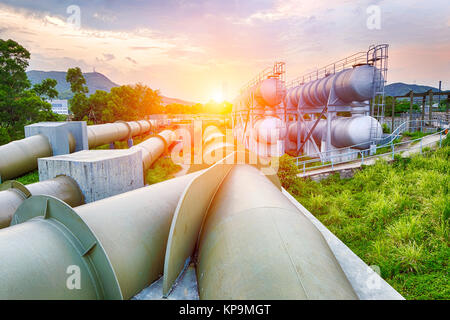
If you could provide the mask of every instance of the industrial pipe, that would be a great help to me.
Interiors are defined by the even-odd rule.
[[[35,135],[0,146],[0,182],[12,179],[33,170],[37,168],[37,158],[48,157],[53,155],[52,148],[48,139],[43,135]],[[93,148],[116,141],[122,140],[147,133],[151,130],[151,123],[146,120],[139,120],[141,121],[121,122],[88,126],[87,129],[89,148]],[[72,134],[68,134],[70,153],[75,151],[76,142]]]
[[[89,147],[90,149],[116,141],[121,141],[132,137],[141,135],[150,131],[151,129],[151,123],[145,120],[137,121],[126,122],[120,121],[113,123],[104,124],[96,125],[92,125],[87,127],[87,131]]]
[[[74,209],[57,199],[46,196],[37,196],[29,198],[20,206],[13,219],[14,226],[0,230],[0,299],[128,299],[132,297],[159,277],[163,270],[165,249],[173,214],[183,191],[190,181],[202,171],[156,184],[78,207]]]
[[[43,135],[36,135],[27,138],[11,142],[7,144],[0,146],[0,180],[3,181],[22,175],[24,173],[34,170],[37,166],[37,159],[43,157],[47,157],[52,155],[52,149],[48,139]]]
[[[49,195],[61,200],[73,207],[79,206],[84,203],[82,194],[76,182],[72,179],[66,176],[62,176],[52,179],[35,183],[25,186],[16,181],[3,184],[3,191],[0,187],[0,229],[10,226],[11,217],[23,201],[32,195]],[[159,134],[144,141],[137,145],[132,147],[141,151],[144,170],[147,170],[153,163],[171,145],[175,139],[174,131],[166,130]]]
[[[144,141],[137,145],[129,149],[134,150],[141,150],[144,169],[145,170],[151,167],[151,166],[171,145],[176,139],[176,136],[174,132],[170,130],[165,130],[160,133]]]
[[[257,169],[248,165],[236,165],[227,176],[212,201],[199,243],[198,253],[197,276],[200,299],[246,299],[250,300],[273,299],[357,299],[357,296],[324,238],[314,225],[279,191],[276,186]]]
[[[59,199],[71,206],[74,207],[78,206],[84,203],[83,196],[76,182],[72,178],[65,176],[58,176],[58,177],[44,181],[31,184],[25,186],[16,181],[5,182],[5,183],[1,185],[0,198],[0,229],[10,226],[11,220],[18,207],[28,198],[35,195],[48,195]]]

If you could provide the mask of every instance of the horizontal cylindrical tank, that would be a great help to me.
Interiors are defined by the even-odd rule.
[[[371,144],[382,136],[382,128],[379,122],[375,118],[368,116],[356,116],[352,117],[339,117],[331,121],[331,144],[338,148],[348,147],[352,146],[356,149],[365,149],[369,148]],[[326,119],[321,119],[313,131],[312,135],[317,144],[320,144],[322,139],[322,135],[326,133]],[[292,123],[289,128],[289,140],[296,142],[297,140],[297,123]],[[306,126],[311,129],[315,121],[307,121]],[[304,130],[303,125],[301,130]],[[306,137],[306,131],[304,135]]]
[[[10,183],[6,182],[8,189],[0,191],[0,229],[9,226],[12,218],[18,207],[22,204],[24,200],[33,195],[47,195],[55,197],[63,201],[72,207],[75,207],[83,204],[84,202],[83,196],[76,182],[72,178],[65,176],[58,176],[58,177],[44,181],[31,184],[25,186],[15,181]]]
[[[281,80],[274,78],[270,78],[262,81],[258,84],[252,89],[254,96],[259,105],[273,107],[281,103],[286,93],[286,90]]]
[[[275,299],[357,299],[357,296],[324,238],[314,225],[283,195],[275,185],[256,168],[246,165],[236,165],[230,172],[217,192],[211,205],[199,240],[198,251],[197,277],[200,299],[244,299],[252,300]]]
[[[241,94],[239,98],[233,103],[233,112],[248,110],[250,107],[256,109],[262,109],[265,107],[270,107],[272,108],[278,105],[282,102],[286,95],[286,88],[284,84],[280,79],[274,78],[268,78],[260,82]]]
[[[129,299],[162,275],[166,245],[172,217],[182,193],[188,184],[199,172],[142,188],[72,209],[60,201],[50,197],[38,196],[27,199],[19,209],[14,218],[16,225],[0,230],[0,299]],[[75,289],[76,282],[71,275],[77,273],[81,284]]]
[[[291,105],[299,105],[306,108],[311,107],[323,106],[327,105],[328,99],[333,86],[335,93],[340,100],[345,103],[350,103],[354,101],[365,101],[373,98],[375,91],[375,72],[378,72],[375,67],[368,65],[364,65],[355,67],[351,69],[347,69],[332,75],[289,89],[286,96]]]
[[[283,140],[286,134],[286,126],[284,122],[280,119],[276,117],[265,117],[256,121],[253,128],[254,132],[254,136],[259,142],[267,144],[275,144],[278,140]]]

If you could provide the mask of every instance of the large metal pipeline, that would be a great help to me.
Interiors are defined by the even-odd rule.
[[[88,126],[87,129],[89,148],[94,148],[103,145],[108,144],[115,141],[121,141],[132,137],[141,135],[150,131],[151,129],[151,123],[145,120],[136,121],[126,122],[120,121],[113,123],[94,125]]]
[[[382,129],[380,123],[374,118],[370,116],[354,116],[352,117],[339,117],[331,121],[331,143],[334,147],[341,148],[353,146],[356,149],[367,149],[374,140],[382,136]],[[319,146],[323,136],[327,132],[326,128],[327,124],[325,119],[321,119],[313,131],[312,136]],[[296,122],[289,126],[289,139],[294,142],[297,142],[298,123]],[[315,121],[307,121],[301,123],[301,129],[304,133],[304,137],[306,135],[305,125],[310,131]]]
[[[37,168],[37,159],[43,157],[47,157],[52,155],[52,149],[48,139],[43,135],[36,135],[30,137],[8,143],[8,144],[0,146],[0,177],[2,182],[16,177],[33,170]],[[72,135],[69,133],[69,145],[72,153],[75,149],[75,141]]]
[[[141,150],[144,170],[147,170],[167,149],[176,139],[176,136],[174,132],[170,130],[165,130],[160,133],[144,141],[137,145],[132,147],[131,149]]]
[[[0,299],[129,299],[151,283],[162,274],[166,244],[173,215],[181,195],[187,184],[202,171],[173,179],[78,207],[74,209],[54,198],[45,196],[37,196],[27,199],[18,210],[12,223],[17,224],[0,231]],[[79,284],[75,278],[79,274]]]
[[[37,168],[37,158],[49,157],[53,154],[51,146],[47,138],[43,135],[35,135],[0,146],[0,181],[5,181],[20,176]],[[122,140],[147,133],[151,130],[151,122],[144,120],[139,121],[121,122],[88,126],[87,128],[89,148],[93,148],[116,141]],[[69,151],[74,153],[76,142],[73,135],[69,133]]]
[[[197,276],[200,299],[246,299],[250,300],[271,299],[357,299],[357,296],[324,238],[314,225],[279,191],[275,185],[255,168],[247,165],[237,165],[230,172],[223,182],[212,203],[199,242],[197,272]]]
[[[286,98],[290,104],[296,106],[300,103],[303,107],[326,106],[332,87],[337,96],[345,103],[350,103],[354,101],[363,101],[371,99],[373,97],[375,90],[374,76],[377,71],[375,67],[368,65],[364,65],[355,67],[351,69],[347,69],[332,75],[289,89],[286,95]]]
[[[84,200],[83,196],[76,182],[72,178],[65,176],[58,176],[58,177],[44,181],[31,184],[25,186],[16,181],[7,182],[3,186],[3,191],[0,191],[0,229],[7,227],[10,225],[12,217],[20,205],[28,198],[35,195],[48,195],[59,199],[71,206],[74,207],[84,204]]]
[[[62,176],[51,179],[35,183],[25,186],[15,181],[11,182],[7,182],[3,185],[3,192],[0,188],[0,229],[9,226],[12,217],[14,213],[23,201],[32,195],[49,195],[61,200],[73,207],[79,206],[84,203],[82,194],[76,182],[70,178],[65,176]],[[173,131],[165,130],[159,134],[144,141],[132,148],[137,149],[142,151],[142,158],[144,170],[147,170],[175,140],[175,135]]]

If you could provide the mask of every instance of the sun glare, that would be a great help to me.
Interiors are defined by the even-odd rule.
[[[220,103],[224,101],[224,98],[222,92],[221,93],[218,89],[217,91],[213,93],[211,97],[215,102]]]

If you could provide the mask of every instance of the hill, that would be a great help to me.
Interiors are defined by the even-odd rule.
[[[33,70],[27,72],[27,75],[32,84],[40,83],[43,79],[49,78],[57,80],[58,83],[56,87],[60,95],[60,98],[65,99],[71,98],[72,94],[70,90],[70,84],[66,82],[66,72],[54,71],[48,71],[50,72]],[[109,92],[111,88],[119,86],[119,85],[113,82],[101,73],[95,72],[88,73],[83,73],[86,80],[86,83],[89,89],[89,94],[95,93],[96,90],[101,90]]]
[[[179,99],[166,97],[161,95],[161,100],[162,105],[166,105],[173,104],[179,104],[183,105],[192,106],[196,104],[195,102],[192,102]]]
[[[393,83],[386,86],[385,87],[385,95],[388,96],[398,96],[405,95],[411,91],[411,90],[416,93],[421,93],[426,92],[431,89],[434,93],[439,91],[437,88],[423,85],[407,84],[399,82],[397,83]]]
[[[70,84],[66,82],[66,72],[56,71],[39,71],[33,70],[27,72],[27,76],[33,85],[41,82],[45,79],[49,78],[57,80],[58,83],[56,88],[59,93],[59,99],[70,99],[73,95],[70,89]],[[109,78],[102,74],[97,72],[91,72],[89,73],[83,73],[86,80],[87,87],[89,88],[89,94],[93,94],[97,90],[101,90],[109,92],[113,87],[118,87],[119,85],[111,81]],[[191,106],[197,103],[179,99],[166,97],[167,96],[161,96],[163,105],[166,105],[174,103]]]

